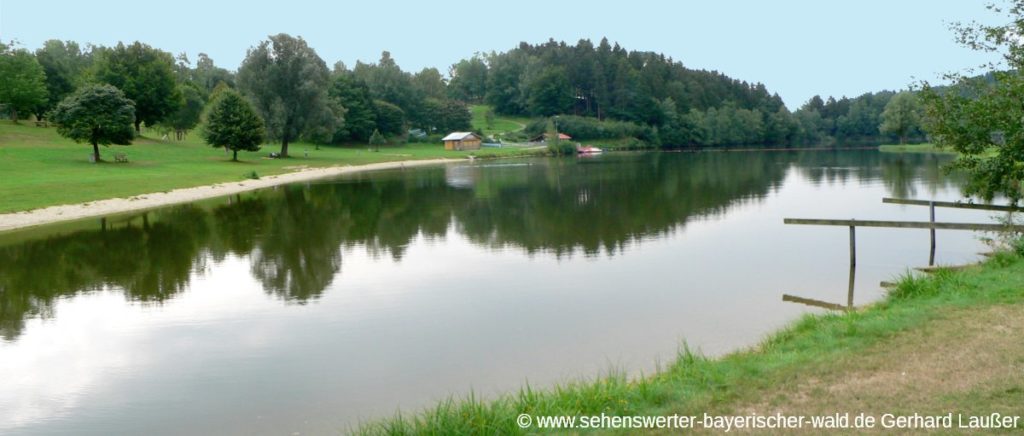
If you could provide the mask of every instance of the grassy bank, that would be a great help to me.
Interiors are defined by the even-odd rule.
[[[105,163],[89,164],[90,146],[75,143],[58,135],[54,128],[38,127],[30,123],[13,124],[9,121],[0,121],[0,197],[0,213],[19,211],[61,204],[71,204],[241,180],[255,173],[259,176],[274,175],[306,168],[366,164],[391,161],[444,158],[517,156],[536,152],[519,148],[486,148],[475,152],[445,151],[441,144],[411,144],[384,146],[374,153],[364,145],[342,146],[321,146],[318,151],[313,144],[295,143],[290,145],[291,159],[268,159],[268,153],[279,149],[279,145],[269,145],[257,153],[240,153],[241,162],[232,162],[222,149],[215,149],[206,145],[194,134],[182,141],[164,141],[145,137],[137,139],[133,145],[100,148]],[[130,163],[111,163],[115,153],[125,153]]]
[[[632,379],[616,374],[541,390],[528,389],[493,400],[462,399],[444,402],[425,412],[369,423],[355,430],[358,434],[521,434],[537,428],[521,429],[515,421],[521,412],[535,416],[632,415],[724,415],[775,414],[802,415],[842,413],[893,414],[997,413],[1020,415],[1024,395],[1024,260],[1019,251],[1000,253],[983,265],[956,272],[944,271],[927,278],[904,277],[884,301],[851,313],[808,316],[763,341],[758,347],[711,360],[683,349],[675,362],[654,375]]]
[[[883,145],[879,146],[879,151],[883,152],[898,153],[938,153],[955,154],[953,150],[939,148],[930,143],[924,143],[920,144],[903,144],[905,145],[893,144]]]
[[[528,117],[514,117],[494,114],[490,124],[488,124],[486,114],[492,108],[488,105],[471,105],[470,110],[472,116],[471,123],[473,130],[481,132],[486,136],[489,136],[522,130],[530,120]]]

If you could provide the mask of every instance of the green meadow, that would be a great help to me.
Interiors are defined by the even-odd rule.
[[[0,213],[20,211],[55,205],[80,203],[247,179],[255,172],[259,176],[275,175],[307,168],[371,164],[380,162],[445,158],[459,159],[468,157],[489,158],[530,154],[538,151],[514,147],[486,148],[476,151],[446,151],[440,143],[412,143],[382,146],[377,152],[364,145],[320,146],[304,143],[290,144],[290,159],[269,159],[268,154],[279,149],[278,144],[266,144],[260,152],[239,153],[240,162],[232,162],[224,150],[207,146],[194,132],[181,141],[161,140],[154,131],[146,131],[129,146],[101,147],[102,162],[93,165],[89,160],[91,146],[62,138],[53,127],[38,127],[29,122],[15,123],[0,120],[0,198]],[[128,163],[114,163],[115,152],[127,155]]]

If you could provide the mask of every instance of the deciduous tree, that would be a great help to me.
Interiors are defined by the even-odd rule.
[[[100,50],[94,66],[94,77],[97,81],[112,85],[123,91],[125,95],[135,103],[135,129],[138,134],[142,123],[152,126],[163,120],[178,108],[180,96],[176,92],[176,85],[174,71],[174,59],[171,54],[134,41],[130,46],[119,43],[114,47]]]
[[[379,150],[380,145],[383,145],[387,143],[387,141],[383,134],[378,130],[376,128],[371,135],[369,139],[369,144],[373,146],[375,151]]]
[[[101,84],[85,86],[69,96],[56,106],[49,118],[56,124],[58,133],[79,143],[88,143],[92,145],[95,163],[100,161],[98,145],[120,144],[125,145],[130,144],[133,136],[133,126],[135,122],[135,112],[134,103],[126,97],[122,91],[110,85]]]
[[[393,104],[380,100],[374,101],[374,109],[376,117],[376,125],[379,130],[387,135],[398,135],[406,133],[405,115],[401,108]]]
[[[17,123],[20,113],[27,113],[40,106],[45,105],[47,97],[46,78],[43,68],[32,54],[25,50],[12,50],[0,55],[0,104],[5,105],[10,112],[11,119]]]
[[[340,142],[353,141],[366,142],[376,127],[376,114],[374,110],[374,103],[370,95],[370,91],[366,84],[353,77],[350,72],[339,72],[334,77],[329,93],[330,98],[340,103],[346,110],[344,123],[334,133],[333,142]]]
[[[1024,32],[1024,0],[1007,1],[1009,7],[989,5],[989,9],[1008,15],[1004,25],[987,25],[975,23],[954,25],[959,42],[972,49],[1000,53],[1004,62],[991,65],[991,73],[988,78],[972,78],[954,72],[945,77],[953,82],[952,88],[939,89],[924,81],[921,94],[925,110],[925,126],[936,145],[949,147],[960,153],[953,166],[965,170],[970,177],[964,193],[978,195],[987,200],[1003,194],[1016,204],[1024,197],[1024,108],[1021,103],[1024,99],[1024,42],[1020,37]]]
[[[487,92],[488,74],[488,67],[481,55],[477,54],[470,58],[462,60],[450,67],[449,72],[451,79],[448,90],[450,97],[464,101],[477,103],[482,102]]]
[[[240,89],[255,102],[258,111],[265,120],[270,136],[281,141],[281,157],[288,157],[288,144],[312,127],[314,123],[324,123],[323,116],[328,110],[328,98],[329,72],[324,62],[301,37],[293,37],[284,33],[272,36],[250,49],[238,72],[237,79]]]
[[[264,124],[262,120],[248,101],[235,91],[228,90],[220,93],[215,100],[211,102],[206,117],[206,122],[203,132],[203,138],[210,145],[217,148],[226,148],[233,152],[232,160],[237,161],[237,151],[258,151],[265,135]]]
[[[182,140],[187,133],[196,126],[199,122],[206,102],[201,91],[196,85],[191,82],[186,82],[178,86],[177,92],[181,97],[179,107],[166,119],[166,125],[174,131],[177,140]]]
[[[536,115],[548,116],[563,113],[572,107],[573,99],[572,89],[564,70],[557,68],[550,68],[543,72],[530,83],[528,100],[531,111]]]
[[[881,132],[894,134],[899,137],[900,144],[905,143],[907,135],[914,129],[918,127],[920,122],[920,106],[916,96],[910,92],[903,92],[892,97],[881,114],[882,122],[879,128]]]
[[[48,40],[35,53],[37,59],[44,69],[46,76],[46,85],[48,96],[46,104],[39,106],[36,110],[37,118],[42,118],[61,101],[83,83],[85,72],[91,63],[91,53],[83,52],[77,43],[73,41]]]

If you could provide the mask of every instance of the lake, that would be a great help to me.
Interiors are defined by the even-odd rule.
[[[928,220],[928,208],[882,204],[883,197],[959,200],[961,182],[940,170],[948,155],[890,154],[866,151],[626,153],[585,158],[498,160],[359,174],[150,211],[0,234],[0,434],[313,434],[339,432],[360,421],[420,409],[452,395],[496,395],[529,384],[540,387],[615,370],[646,374],[671,361],[684,344],[714,356],[755,345],[766,335],[806,313],[824,310],[782,301],[782,293],[846,304],[848,264],[848,228],[783,225],[783,217]],[[857,231],[856,305],[884,297],[878,283],[928,263],[929,231],[864,228]],[[976,260],[985,247],[973,232],[938,231],[938,264],[956,264]],[[987,212],[938,209],[938,221],[990,222]]]

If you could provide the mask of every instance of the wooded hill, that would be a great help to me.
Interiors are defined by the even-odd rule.
[[[900,126],[904,131],[881,132],[882,114],[895,92],[868,93],[852,99],[844,98],[823,100],[817,95],[795,113],[791,113],[777,94],[769,92],[764,84],[739,81],[718,72],[686,68],[684,64],[662,54],[627,50],[603,38],[596,47],[587,39],[572,45],[552,40],[540,45],[521,44],[510,51],[475,56],[453,65],[448,89],[450,97],[471,102],[487,102],[500,114],[542,116],[569,115],[630,122],[643,128],[638,137],[661,146],[715,146],[749,144],[782,145],[803,145],[894,142],[900,138],[924,139],[916,123]],[[620,125],[610,125],[608,129],[574,118],[563,130],[578,139],[592,139],[592,132],[633,130]]]
[[[415,73],[403,71],[386,50],[375,63],[358,62],[351,68],[337,62],[331,70],[302,39],[280,34],[252,47],[237,73],[217,66],[201,52],[194,65],[185,54],[173,55],[141,43],[103,47],[51,40],[33,52],[0,43],[0,74],[20,79],[0,82],[0,104],[11,117],[44,117],[58,102],[86,83],[108,83],[121,89],[136,105],[137,122],[180,136],[200,123],[204,108],[218,88],[236,88],[255,103],[266,123],[270,139],[286,141],[299,139],[319,143],[366,143],[375,130],[399,143],[410,139],[410,129],[425,133],[427,142],[450,131],[471,129],[470,104],[487,104],[499,115],[535,118],[527,133],[543,130],[551,117],[559,116],[558,129],[580,140],[633,138],[641,146],[702,147],[745,145],[787,146],[880,143],[924,139],[916,99],[908,96],[886,117],[886,109],[897,93],[886,91],[841,99],[814,97],[794,113],[762,83],[747,83],[718,72],[687,68],[683,63],[659,53],[628,50],[603,38],[597,45],[584,39],[573,45],[552,40],[538,45],[523,43],[508,51],[474,55],[451,66],[446,75],[431,67]],[[293,77],[269,77],[281,71],[263,59],[298,59],[306,65]],[[292,88],[311,91],[303,100],[286,101]],[[274,94],[268,84],[287,84]]]

